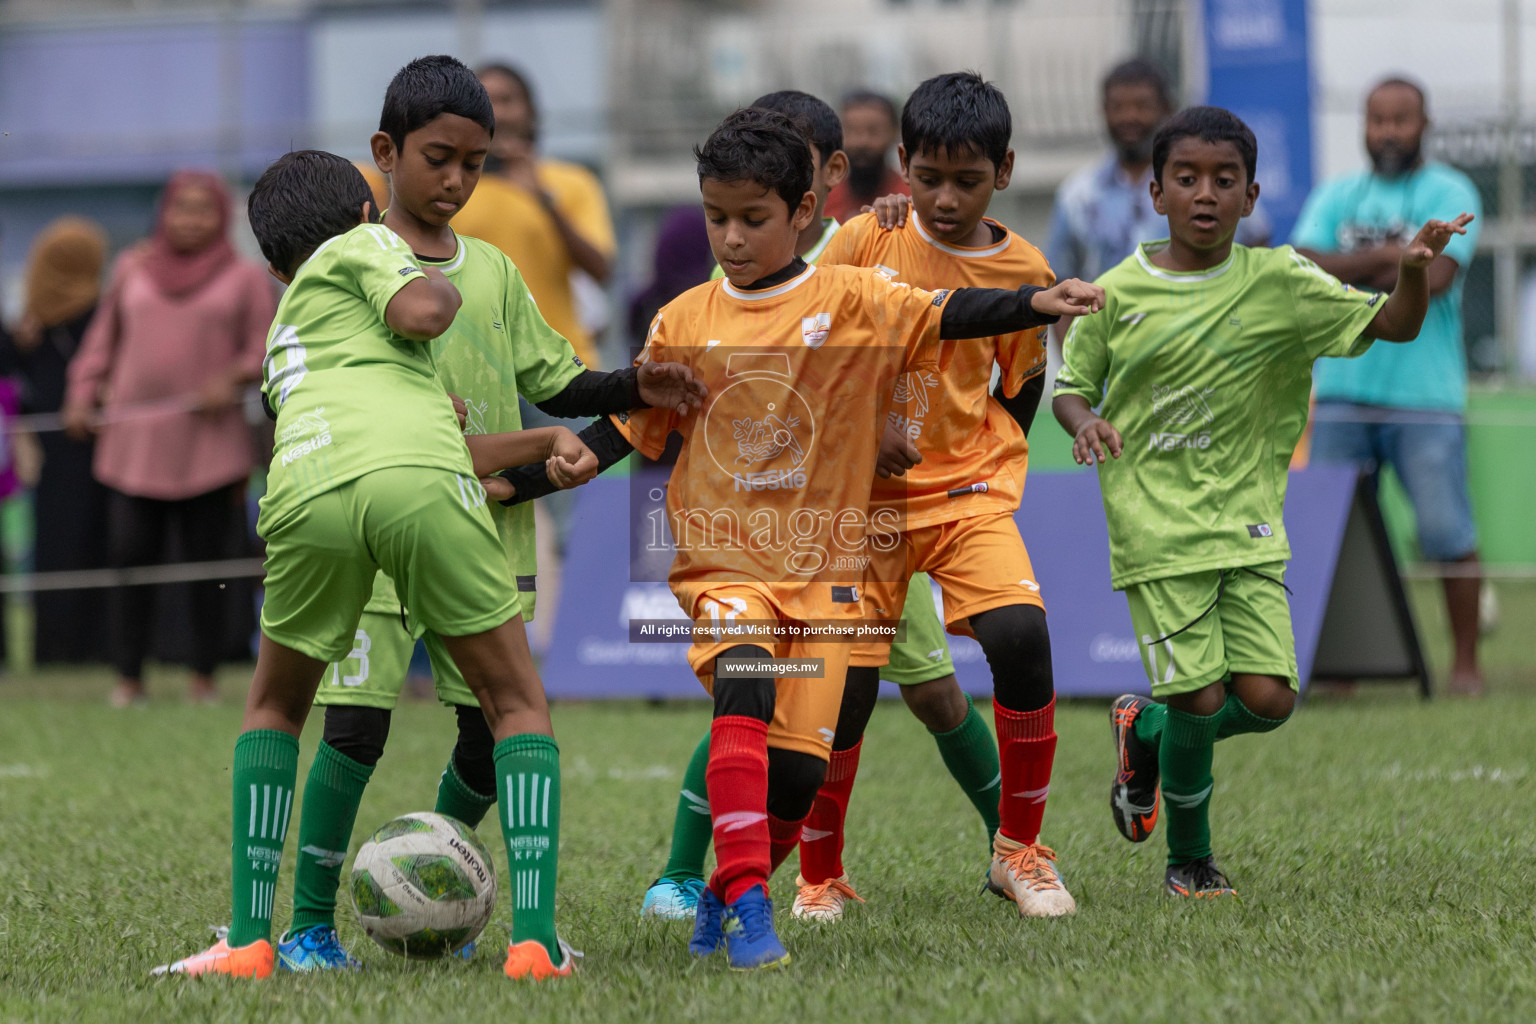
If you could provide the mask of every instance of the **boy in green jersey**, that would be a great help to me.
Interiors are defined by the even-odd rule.
[[[1098,280],[1108,294],[1105,314],[1075,321],[1064,345],[1064,365],[1056,381],[1053,412],[1074,440],[1075,460],[1098,466],[1110,540],[1113,588],[1125,591],[1153,695],[1165,704],[1126,694],[1111,709],[1118,759],[1111,806],[1118,829],[1133,843],[1148,838],[1159,814],[1159,779],[1167,807],[1167,892],[1189,898],[1234,893],[1212,856],[1208,819],[1214,742],[1230,735],[1273,730],[1291,715],[1299,682],[1283,574],[1290,553],[1282,516],[1289,460],[1307,419],[1312,363],[1322,356],[1359,356],[1375,340],[1406,342],[1417,336],[1430,300],[1425,268],[1473,218],[1428,222],[1403,252],[1397,287],[1387,296],[1346,287],[1290,247],[1251,249],[1233,243],[1234,231],[1258,198],[1256,140],[1246,124],[1225,109],[1200,107],[1183,110],[1160,129],[1154,141],[1152,196],[1157,213],[1168,217],[1169,239],[1147,243]]]
[[[514,787],[530,779],[553,792],[547,814],[501,827],[509,855],[528,849],[548,852],[542,905],[551,904],[558,837],[558,759],[542,685],[529,653],[514,589],[478,477],[499,466],[542,460],[585,478],[596,469],[591,455],[562,428],[478,438],[473,459],[436,373],[428,342],[448,328],[461,304],[460,294],[441,272],[424,270],[398,235],[373,222],[368,185],[350,163],[331,154],[300,150],[279,160],[259,180],[250,198],[250,221],[276,276],[288,284],[269,336],[262,391],[277,417],[273,461],[257,528],[268,546],[258,659],[233,760],[232,916],[229,930],[209,950],[159,969],[159,973],[268,977],[275,961],[270,939],[275,887],[292,808],[300,732],[326,664],[350,650],[354,629],[380,569],[394,578],[417,624],[436,631],[490,720],[498,776]],[[554,934],[552,919],[533,917],[531,934],[515,932],[506,970],[513,977],[540,978],[570,971],[571,958]]]
[[[478,239],[457,236],[449,220],[473,193],[491,136],[484,119],[491,101],[472,71],[449,56],[417,59],[397,73],[386,93],[378,132],[371,138],[376,164],[389,177],[391,197],[382,225],[403,240],[424,267],[435,268],[457,287],[464,300],[451,325],[430,343],[440,384],[462,399],[468,440],[520,429],[519,394],[556,416],[596,416],[659,404],[675,407],[690,396],[690,373],[676,364],[601,373],[585,369],[568,342],[545,323],[517,267],[498,249]],[[314,702],[326,706],[323,738],[307,778],[299,829],[293,923],[276,947],[278,967],[294,971],[356,967],[335,933],[336,894],[361,798],[383,750],[415,640],[402,621],[400,597],[393,581],[381,571],[346,656],[328,668]],[[435,810],[476,827],[497,799],[495,741],[480,706],[436,631],[424,634],[439,699],[456,710],[459,739],[440,778]],[[523,620],[533,618],[535,591],[534,525],[531,506],[495,506],[490,511],[503,550],[499,563],[516,582]],[[534,863],[514,863],[514,931],[552,909],[528,880],[551,867],[552,854]],[[559,464],[543,471],[557,477],[565,470]]]

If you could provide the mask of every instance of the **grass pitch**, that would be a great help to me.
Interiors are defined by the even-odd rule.
[[[500,974],[508,894],[473,963],[408,964],[378,949],[359,931],[343,893],[341,937],[368,965],[360,975],[291,977],[260,983],[149,978],[150,967],[201,949],[227,917],[229,762],[246,674],[229,672],[225,707],[185,707],[176,702],[180,676],[152,678],[153,705],[121,713],[104,707],[104,673],[57,673],[0,682],[0,1019],[19,1020],[417,1021],[502,1016],[531,1020],[914,1021],[1536,1020],[1536,862],[1531,843],[1536,673],[1518,667],[1517,607],[1507,605],[1489,699],[1420,703],[1406,686],[1364,687],[1352,698],[1313,699],[1277,734],[1229,739],[1218,747],[1213,825],[1218,856],[1242,898],[1195,906],[1161,897],[1162,837],[1131,847],[1113,830],[1106,803],[1113,761],[1103,704],[1066,704],[1058,710],[1059,752],[1043,840],[1055,848],[1080,912],[1067,921],[1019,921],[1009,904],[977,893],[987,858],[979,821],[942,768],[932,741],[897,702],[883,702],[872,724],[849,816],[848,868],[867,905],[855,905],[841,926],[806,926],[788,917],[794,860],[775,877],[780,931],[795,960],[789,970],[744,977],[686,955],[687,926],[639,920],[639,897],[663,864],[680,771],[708,720],[705,706],[559,705],[554,713],[564,761],[560,910],[562,933],[586,954],[580,977],[555,986],[515,986]],[[401,812],[429,808],[453,735],[451,714],[432,704],[406,704],[396,715],[389,748],[364,801],[352,849],[377,825]],[[278,896],[277,927],[290,915],[292,842]],[[317,715],[304,735],[300,780],[319,736]],[[506,866],[495,827],[480,832]]]

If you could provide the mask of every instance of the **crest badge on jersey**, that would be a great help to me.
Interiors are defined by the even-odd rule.
[[[830,313],[824,312],[812,316],[802,318],[802,338],[805,345],[813,349],[821,347],[827,339],[830,333],[831,321]]]

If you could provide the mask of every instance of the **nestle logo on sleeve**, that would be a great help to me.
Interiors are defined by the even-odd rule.
[[[410,267],[403,267],[398,270],[398,273],[402,276],[407,276],[418,272],[418,268]]]
[[[1247,529],[1250,537],[1255,539],[1273,537],[1273,531],[1269,524],[1265,523],[1248,525]]]

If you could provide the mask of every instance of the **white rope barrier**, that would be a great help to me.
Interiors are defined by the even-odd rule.
[[[61,571],[0,576],[0,594],[25,593],[79,589],[100,589],[143,584],[160,584],[262,577],[264,573],[264,560],[260,558],[246,558],[215,561],[191,562],[137,567]]]

